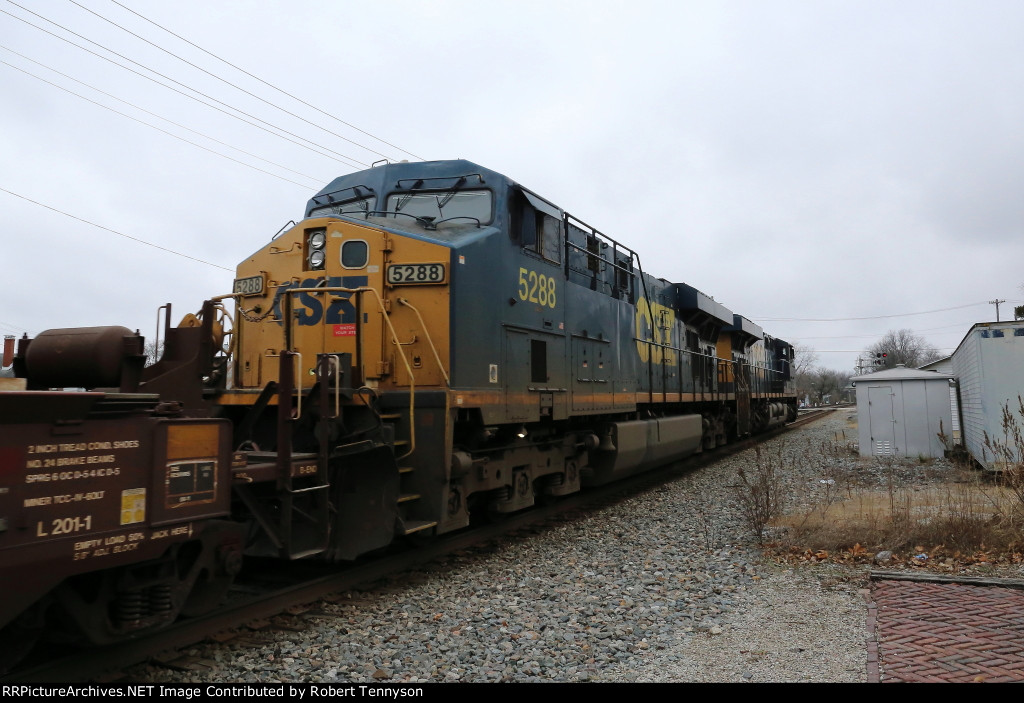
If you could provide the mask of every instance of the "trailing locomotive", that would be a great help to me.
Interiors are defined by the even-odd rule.
[[[104,642],[131,636],[215,606],[248,555],[346,560],[386,547],[403,536],[431,536],[466,527],[476,516],[495,517],[708,449],[796,418],[796,401],[790,378],[793,348],[694,288],[646,275],[636,253],[499,173],[460,160],[387,164],[336,179],[308,201],[302,222],[291,223],[239,265],[232,293],[213,298],[175,327],[166,305],[160,362],[145,368],[142,337],[122,327],[52,330],[18,343],[14,379],[0,395],[0,646],[10,658],[37,634]]]

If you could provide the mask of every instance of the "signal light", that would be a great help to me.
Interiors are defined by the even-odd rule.
[[[876,365],[884,365],[885,363],[884,359],[888,357],[886,352],[876,352],[876,359],[874,363]]]

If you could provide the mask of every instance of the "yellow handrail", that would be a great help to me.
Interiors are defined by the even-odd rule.
[[[283,292],[292,295],[303,293],[338,293],[343,292],[353,294],[372,293],[377,302],[387,326],[396,345],[395,346],[406,369],[409,377],[409,424],[410,450],[396,458],[402,459],[410,455],[415,451],[415,422],[414,418],[415,396],[415,379],[412,369],[398,340],[398,336],[392,325],[383,300],[376,289],[369,287],[348,288],[335,286],[331,287],[324,286],[312,288],[290,288]],[[290,325],[290,319],[284,322]]]
[[[423,330],[429,345],[437,363],[440,371],[445,380],[447,386],[450,388],[450,382],[449,377],[445,370],[435,346],[430,335],[429,330],[425,324],[419,311],[406,298],[398,298],[399,303],[410,308],[416,315]]]

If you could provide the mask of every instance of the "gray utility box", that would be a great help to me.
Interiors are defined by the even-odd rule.
[[[943,457],[946,448],[939,436],[940,431],[950,436],[952,425],[952,415],[949,388],[952,376],[935,372],[912,369],[900,365],[895,368],[851,378],[856,390],[860,456]]]
[[[1020,461],[1019,449],[1005,435],[1003,424],[1003,411],[1006,407],[1019,428],[1024,432],[1024,419],[1020,416],[1018,398],[1024,394],[1024,321],[975,323],[952,355],[952,369],[959,382],[960,407],[963,442],[966,449],[977,462],[990,471],[1003,470],[1005,462],[986,446],[986,432],[990,440],[1010,445],[1011,460]]]

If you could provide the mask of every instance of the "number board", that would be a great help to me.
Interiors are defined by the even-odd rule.
[[[264,275],[260,275],[237,279],[234,280],[233,291],[234,294],[245,296],[256,295],[262,295],[264,291]]]
[[[394,264],[389,266],[387,270],[387,283],[391,285],[423,285],[442,284],[446,283],[446,268],[444,263],[426,263],[424,264]]]

